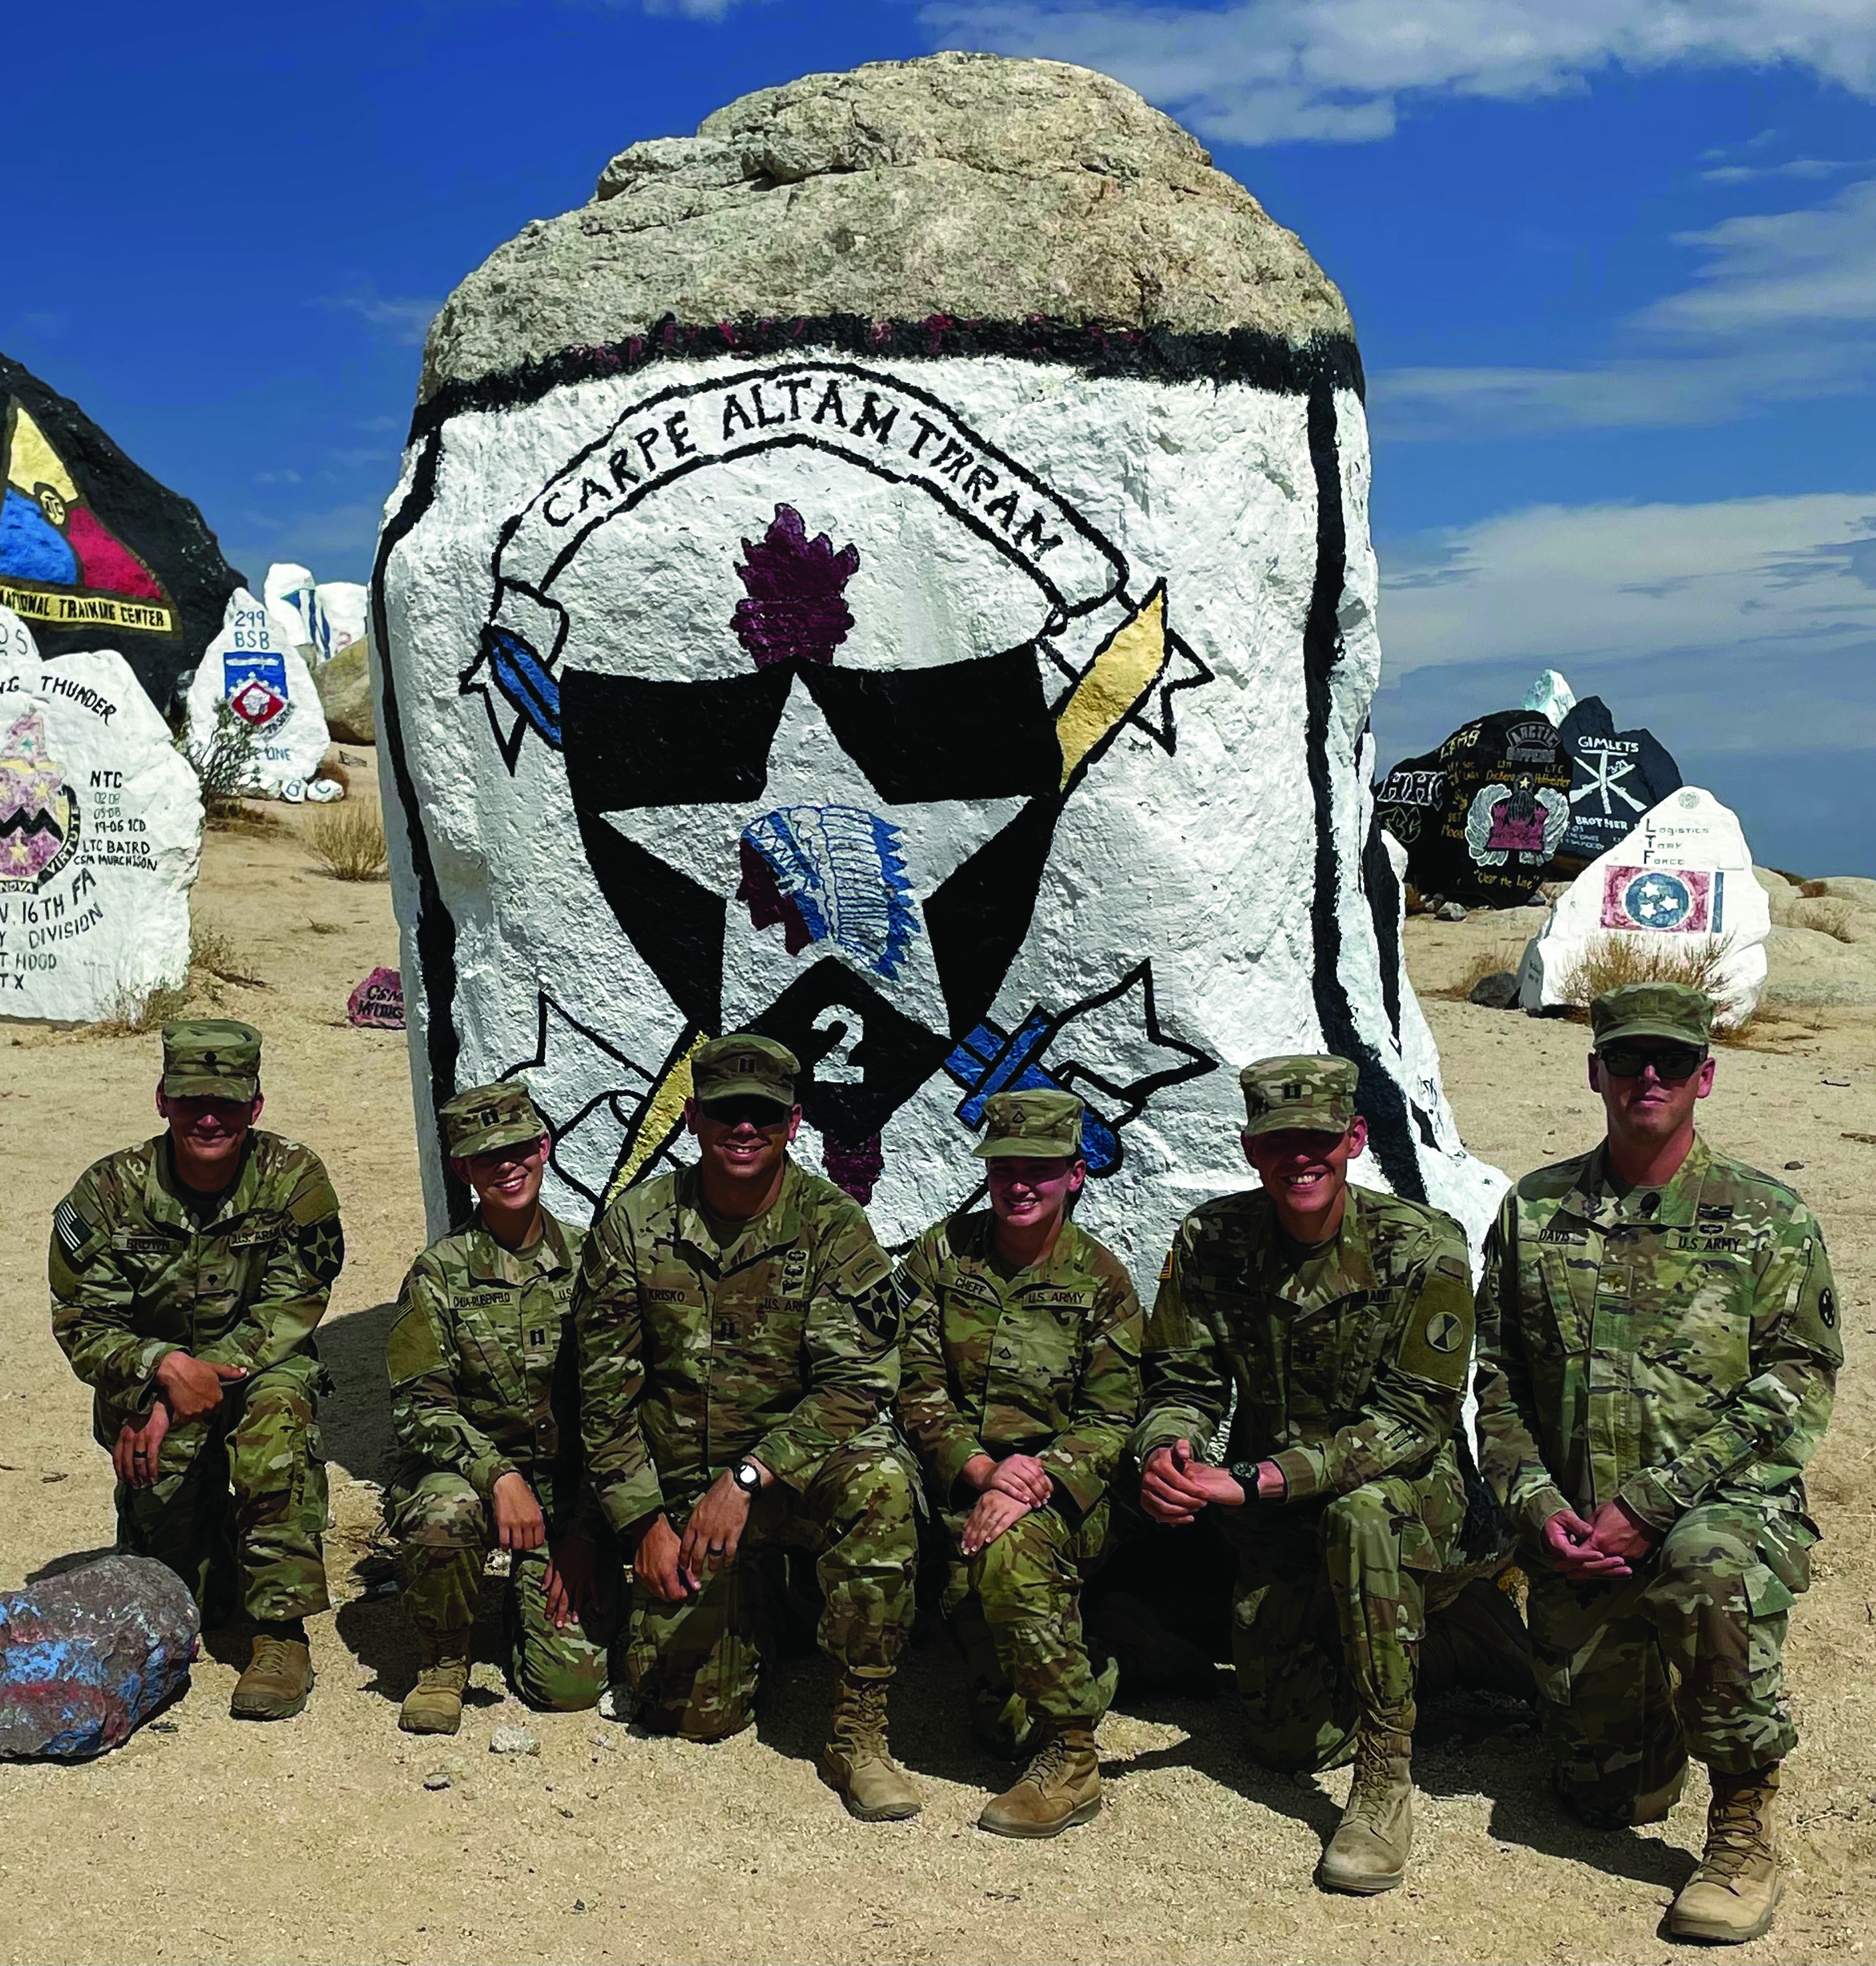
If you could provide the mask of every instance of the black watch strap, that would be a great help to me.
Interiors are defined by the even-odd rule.
[[[762,1487],[762,1478],[760,1472],[753,1462],[744,1458],[733,1465],[730,1471],[733,1481],[746,1494],[753,1497]]]
[[[1247,1500],[1256,1500],[1259,1496],[1259,1464],[1255,1462],[1238,1462],[1230,1465],[1228,1471],[1245,1491]]]

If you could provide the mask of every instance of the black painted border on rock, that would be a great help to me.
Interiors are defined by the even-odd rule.
[[[455,923],[443,905],[405,750],[383,590],[390,553],[417,525],[434,497],[443,426],[456,415],[525,407],[566,385],[638,372],[659,363],[830,350],[905,362],[994,355],[1096,375],[1233,385],[1308,397],[1309,439],[1318,501],[1317,570],[1304,638],[1307,767],[1316,811],[1314,1000],[1326,1042],[1359,1065],[1360,1100],[1377,1161],[1398,1194],[1423,1203],[1426,1194],[1404,1093],[1359,1033],[1338,970],[1342,940],[1338,910],[1343,869],[1336,840],[1327,733],[1334,669],[1343,654],[1338,616],[1346,579],[1346,533],[1334,394],[1365,392],[1359,352],[1348,337],[1316,337],[1301,343],[1250,329],[1202,334],[1113,329],[1038,317],[1022,322],[972,321],[937,315],[920,321],[875,321],[856,314],[688,325],[669,315],[651,334],[600,347],[578,347],[472,381],[446,382],[415,410],[408,441],[421,447],[405,495],[380,533],[371,588],[372,631],[382,651],[382,733],[407,831],[419,910],[412,933],[424,985],[427,1052],[433,1112],[454,1095],[459,1047],[453,1016]],[[451,1220],[466,1216],[469,1196],[444,1162],[443,1177]],[[452,981],[446,995],[432,987],[439,975]]]
[[[1365,398],[1365,378],[1356,344],[1349,337],[1315,336],[1300,343],[1256,330],[1183,333],[1159,328],[1117,328],[1035,317],[1020,322],[974,320],[936,314],[917,321],[878,321],[854,314],[683,324],[669,314],[649,333],[602,346],[576,346],[481,378],[446,381],[414,411],[408,440],[414,443],[461,413],[523,407],[562,385],[634,372],[661,363],[824,351],[898,361],[996,356],[1107,377],[1136,377],[1165,382],[1206,382],[1249,386],[1281,394],[1307,394],[1320,386],[1348,389]]]

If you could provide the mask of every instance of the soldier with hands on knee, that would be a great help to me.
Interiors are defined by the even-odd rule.
[[[1713,1084],[1710,1001],[1681,985],[1637,983],[1609,991],[1592,1003],[1589,1082],[1605,1107],[1606,1137],[1590,1152],[1523,1177],[1507,1194],[1489,1240],[1479,1308],[1481,1469],[1522,1533],[1530,1584],[1529,1613],[1544,1724],[1558,1794],[1589,1823],[1607,1829],[1662,1819],[1679,1796],[1689,1753],[1707,1765],[1712,1795],[1704,1859],[1667,1914],[1671,1933],[1711,1943],[1749,1940],[1769,1928],[1781,1890],[1772,1819],[1781,1764],[1797,1742],[1782,1688],[1781,1655],[1794,1597],[1806,1587],[1816,1529],[1808,1516],[1801,1471],[1825,1433],[1842,1355],[1839,1310],[1820,1226],[1789,1187],[1716,1151],[1694,1129],[1695,1107]]]
[[[1144,1508],[1162,1523],[1187,1523],[1207,1510],[1239,1556],[1233,1607],[1233,1653],[1256,1758],[1279,1771],[1304,1771],[1355,1762],[1350,1800],[1317,1874],[1325,1888],[1372,1894],[1401,1881],[1410,1849],[1416,1651],[1423,1629],[1426,1580],[1448,1562],[1465,1516],[1465,1493],[1452,1442],[1470,1358],[1473,1312],[1467,1249],[1459,1226],[1433,1209],[1349,1183],[1346,1169],[1366,1144],[1366,1126],[1355,1109],[1356,1066],[1338,1057],[1269,1058],[1241,1073],[1247,1111],[1243,1147],[1262,1187],[1202,1204],[1180,1224],[1146,1329],[1142,1358],[1145,1413],[1134,1436]]]
[[[408,1732],[456,1733],[470,1674],[472,1635],[487,1552],[498,1545],[509,1555],[504,1618],[508,1675],[518,1697],[537,1708],[574,1711],[595,1705],[608,1681],[608,1645],[617,1608],[621,1559],[581,1474],[576,1442],[562,1442],[556,1424],[553,1384],[585,1232],[550,1215],[540,1201],[550,1139],[524,1086],[506,1082],[461,1091],[439,1110],[439,1124],[453,1171],[476,1197],[470,1221],[424,1250],[405,1278],[385,1346],[394,1426],[403,1460],[385,1502],[388,1524],[398,1541],[402,1601],[420,1639],[420,1678],[403,1703],[398,1723]]]
[[[322,1556],[328,1493],[315,1420],[319,1397],[330,1389],[312,1338],[344,1259],[337,1198],[320,1159],[308,1148],[259,1129],[261,1036],[252,1026],[230,1019],[179,1020],[165,1027],[156,1103],[166,1130],[91,1166],[54,1210],[49,1256],[53,1333],[79,1378],[94,1389],[94,1432],[113,1460],[120,1551],[162,1560],[187,1583],[211,1626],[232,1615],[235,1594],[258,1629],[230,1702],[234,1718],[270,1720],[294,1716],[305,1707],[314,1681],[304,1619],[330,1606]]]
[[[899,1272],[908,1292],[898,1417],[917,1452],[949,1549],[942,1607],[965,1655],[979,1731],[998,1752],[1033,1755],[1023,1778],[982,1810],[979,1827],[1006,1836],[1047,1837],[1093,1817],[1101,1804],[1095,1729],[1114,1694],[1114,1670],[1095,1671],[1084,1639],[1079,1607],[1083,1568],[1100,1553],[1107,1529],[1107,1487],[1139,1410],[1141,1310],[1125,1268],[1104,1246],[1069,1220],[1069,1204],[1086,1178],[1081,1147],[1082,1103],[1072,1093],[1045,1090],[995,1094],[985,1104],[985,1139],[974,1151],[986,1164],[988,1210],[946,1219],[918,1239]]]
[[[633,1584],[626,1671],[646,1725],[697,1740],[734,1734],[753,1719],[770,1610],[771,1557],[789,1551],[813,1557],[824,1600],[819,1642],[840,1670],[833,1723],[819,1771],[855,1816],[872,1821],[914,1815],[920,1799],[888,1752],[886,1695],[914,1609],[915,1479],[885,1416],[898,1386],[901,1291],[859,1204],[799,1165],[788,1152],[800,1124],[795,1055],[772,1039],[739,1033],[703,1043],[695,1053],[685,1121],[698,1146],[696,1165],[632,1188],[610,1204],[586,1243],[575,1302],[582,1432],[591,1474],[608,1520],[633,1552]]]

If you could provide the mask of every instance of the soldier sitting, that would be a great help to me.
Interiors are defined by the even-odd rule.
[[[156,1103],[167,1131],[96,1162],[54,1210],[49,1259],[53,1333],[79,1377],[94,1389],[94,1433],[113,1458],[119,1550],[161,1560],[188,1584],[211,1626],[229,1616],[237,1567],[244,1607],[258,1628],[230,1706],[236,1719],[283,1719],[303,1710],[314,1681],[304,1619],[329,1607],[322,1549],[328,1492],[314,1425],[318,1397],[330,1388],[312,1339],[343,1260],[337,1198],[319,1159],[307,1148],[259,1130],[261,1034],[243,1022],[208,1019],[166,1025]]]
[[[841,1672],[832,1729],[819,1769],[853,1815],[869,1821],[915,1815],[919,1795],[889,1755],[886,1693],[913,1612],[914,1479],[881,1416],[898,1389],[899,1298],[889,1265],[857,1203],[788,1155],[800,1120],[795,1056],[775,1041],[744,1033],[708,1042],[696,1051],[685,1121],[699,1148],[697,1165],[629,1189],[609,1206],[586,1243],[575,1304],[584,1442],[606,1518],[634,1553],[627,1672],[647,1725],[699,1741],[736,1733],[753,1718],[766,1609],[762,1554],[787,1545],[814,1554],[825,1601],[818,1636]]]
[[[990,1210],[940,1221],[917,1242],[900,1271],[909,1291],[898,1416],[917,1450],[951,1552],[942,1607],[965,1655],[981,1732],[1007,1754],[1025,1740],[1036,1750],[1023,1778],[982,1810],[978,1826],[1006,1836],[1048,1837],[1093,1817],[1101,1804],[1095,1729],[1114,1693],[1114,1671],[1094,1671],[1084,1639],[1078,1605],[1082,1567],[1100,1553],[1108,1525],[1107,1485],[1138,1413],[1140,1310],[1126,1269],[1103,1245],[1067,1220],[1069,1201],[1085,1182],[1080,1100],[1065,1091],[997,1094],[986,1102],[986,1136],[974,1152],[986,1162]]]
[[[1712,1088],[1711,1004],[1701,993],[1672,984],[1638,984],[1609,991],[1592,1003],[1589,1081],[1606,1109],[1607,1138],[1591,1152],[1523,1177],[1507,1197],[1489,1242],[1480,1307],[1479,1399],[1484,1472],[1512,1513],[1529,1552],[1529,1617],[1546,1732],[1558,1794],[1588,1822],[1607,1829],[1662,1819],[1680,1795],[1689,1751],[1709,1768],[1711,1797],[1704,1859],[1667,1915],[1674,1935],[1718,1943],[1753,1939],[1769,1928],[1781,1890],[1771,1820],[1781,1764],[1797,1742],[1782,1692],[1781,1653],[1795,1595],[1806,1587],[1816,1529],[1807,1513],[1801,1471],[1825,1433],[1842,1353],[1831,1269],[1818,1222],[1787,1186],[1713,1149],[1694,1130],[1694,1107]]]
[[[615,1614],[620,1559],[580,1478],[576,1442],[562,1454],[552,1402],[553,1378],[585,1232],[548,1214],[539,1201],[550,1139],[524,1088],[504,1083],[460,1092],[440,1110],[439,1122],[453,1170],[477,1197],[469,1224],[429,1245],[406,1276],[385,1347],[395,1429],[405,1459],[386,1500],[387,1523],[398,1540],[402,1600],[420,1639],[420,1678],[402,1704],[398,1724],[408,1732],[456,1733],[470,1674],[471,1639],[486,1552],[497,1544],[510,1555],[504,1602],[508,1678],[518,1696],[533,1707],[572,1711],[594,1706],[607,1683],[607,1646]]]
[[[1262,1189],[1222,1197],[1197,1208],[1180,1225],[1146,1329],[1142,1360],[1146,1412],[1135,1436],[1144,1507],[1161,1523],[1191,1523],[1205,1509],[1239,1552],[1232,1647],[1255,1756],[1279,1771],[1317,1771],[1355,1760],[1350,1800],[1317,1873],[1324,1887],[1371,1894],[1401,1882],[1411,1845],[1410,1742],[1415,1716],[1415,1651],[1423,1630],[1425,1583],[1449,1558],[1465,1515],[1464,1490],[1452,1442],[1471,1350],[1472,1308],[1466,1246],[1459,1226],[1434,1210],[1349,1184],[1346,1168],[1366,1144],[1366,1124],[1354,1108],[1357,1068],[1339,1057],[1267,1059],[1240,1075],[1249,1114],[1243,1145]],[[1236,1410],[1228,1440],[1217,1436],[1235,1393]]]

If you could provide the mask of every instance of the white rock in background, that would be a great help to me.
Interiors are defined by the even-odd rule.
[[[369,590],[363,584],[347,582],[324,582],[317,586],[314,620],[319,661],[330,661],[347,647],[366,639]]]
[[[1526,1010],[1567,1004],[1571,974],[1595,943],[1612,936],[1647,947],[1726,944],[1721,984],[1714,993],[1729,1022],[1743,1017],[1756,1004],[1765,982],[1771,916],[1768,895],[1754,875],[1752,858],[1737,817],[1703,789],[1685,786],[1646,814],[1628,837],[1589,864],[1555,904],[1543,928],[1526,947],[1520,972],[1520,1002]]]
[[[263,601],[269,612],[285,632],[286,640],[310,661],[318,644],[316,584],[311,570],[295,563],[285,562],[270,565],[263,582]]]
[[[329,739],[318,694],[306,663],[266,606],[246,589],[238,589],[229,601],[223,630],[210,644],[187,693],[189,745],[198,758],[205,756],[218,741],[217,703],[227,701],[232,717],[253,732],[249,788],[260,796],[283,798],[289,785],[314,777],[324,757]]]
[[[381,748],[428,1207],[439,1230],[451,1215],[434,1110],[460,1086],[524,1072],[554,1132],[551,1205],[573,1218],[687,1152],[679,1115],[701,1036],[756,1025],[803,1059],[801,1162],[867,1199],[882,1239],[907,1239],[977,1189],[982,1100],[1001,1085],[1066,1085],[1087,1100],[1091,1179],[1079,1215],[1149,1289],[1178,1220],[1202,1199],[1246,1186],[1238,1068],[1272,1053],[1335,1049],[1358,1060],[1372,1146],[1356,1178],[1428,1197],[1481,1235],[1504,1183],[1462,1146],[1399,959],[1401,888],[1374,821],[1365,724],[1379,670],[1366,425],[1341,300],[1298,246],[1168,121],[1108,79],[1057,64],[947,55],[766,91],[720,114],[763,173],[805,156],[783,199],[751,185],[693,224],[682,200],[643,218],[630,172],[604,224],[550,221],[554,245],[503,272],[507,247],[447,302],[428,350],[421,424],[385,517]],[[1141,302],[1147,276],[1111,288],[1108,240],[1153,240],[1151,335],[1082,326]],[[612,343],[543,369],[528,360],[538,337]],[[838,290],[814,288],[830,235],[859,242]],[[638,343],[634,308],[694,324]]]
[[[0,663],[29,664],[40,659],[37,643],[24,620],[11,609],[0,604]]]
[[[1577,701],[1574,691],[1561,673],[1553,669],[1542,672],[1526,693],[1521,708],[1542,713],[1553,726],[1560,727]]]
[[[198,869],[203,811],[197,780],[124,657],[108,649],[39,659],[0,654],[0,1013],[12,1017],[86,1023],[117,1014],[156,990],[185,980],[190,949],[189,894]]]

